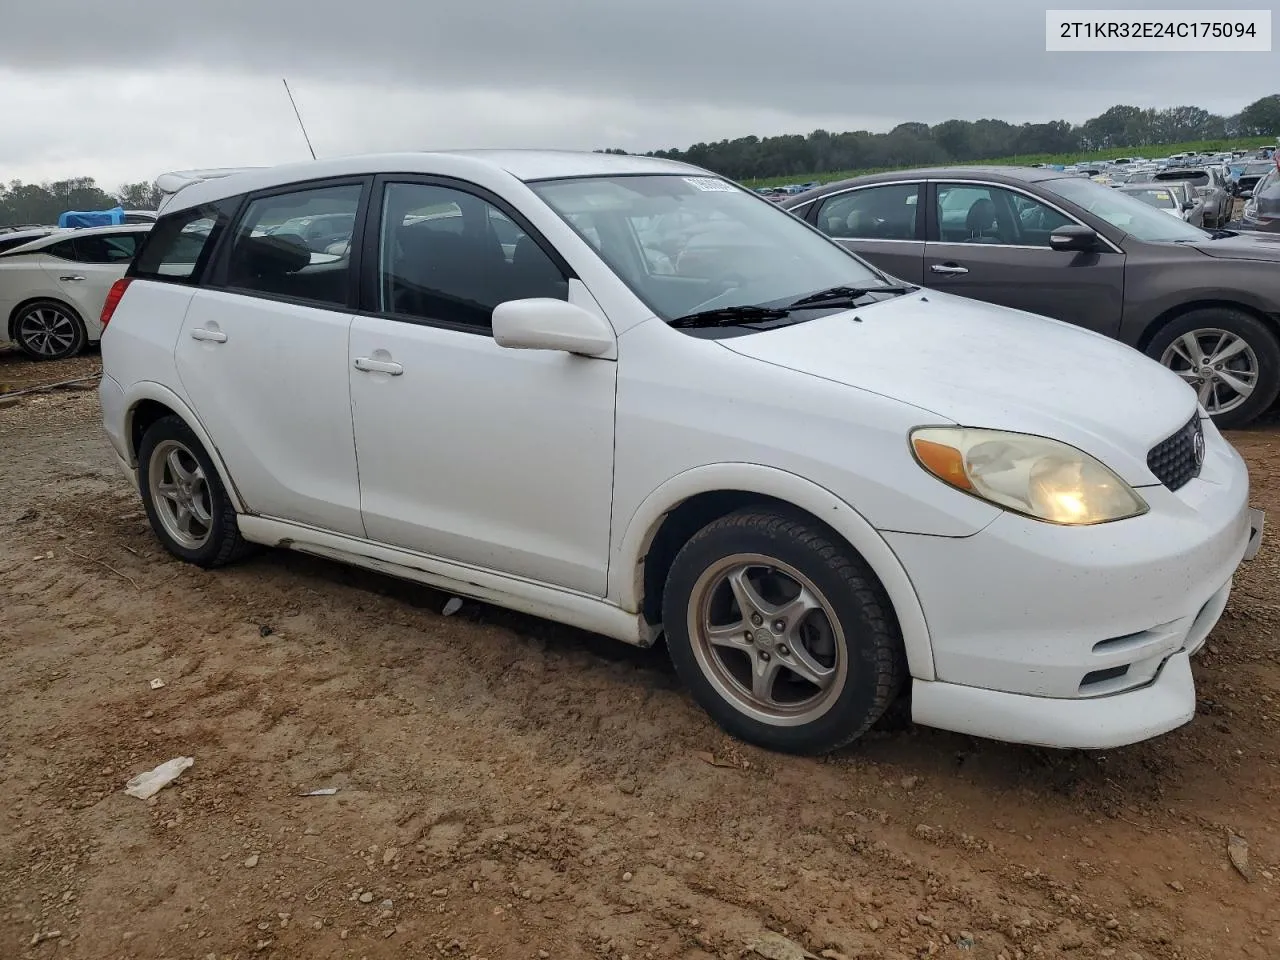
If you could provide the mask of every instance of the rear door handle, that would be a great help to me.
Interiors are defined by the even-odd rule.
[[[951,275],[963,275],[969,272],[967,268],[959,265],[951,264],[933,264],[930,268],[931,272],[938,274]]]
[[[209,330],[202,328],[196,328],[191,331],[191,336],[194,340],[222,343],[227,341],[227,335],[221,331]]]
[[[355,369],[367,372],[375,372],[384,373],[394,376],[400,376],[403,372],[403,367],[399,362],[378,360],[366,357],[359,357],[354,360]]]
[[[77,275],[69,275],[67,276],[60,276],[59,280],[63,282],[84,281],[85,277]]]

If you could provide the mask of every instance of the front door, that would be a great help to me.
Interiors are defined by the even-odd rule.
[[[872,185],[825,197],[815,202],[811,221],[822,231],[885,272],[908,283],[919,284],[923,282],[924,226],[920,215],[922,184],[917,182]]]
[[[1023,192],[992,184],[939,182],[931,185],[933,212],[924,257],[924,282],[929,287],[1062,320],[1112,336],[1118,333],[1123,309],[1124,254],[1113,251],[1102,239],[1096,252],[1058,252],[1049,246],[1049,236],[1057,227],[1078,222]]]
[[[615,362],[552,351],[505,349],[493,341],[490,323],[493,306],[507,300],[542,296],[593,302],[515,212],[476,188],[453,181],[405,180],[379,183],[369,229],[377,232],[377,244],[368,244],[366,303],[376,308],[353,321],[348,357],[363,519],[370,539],[441,558],[603,597],[606,587],[613,474]]]
[[[362,183],[349,182],[251,197],[230,235],[227,255],[214,271],[210,287],[200,287],[190,302],[176,346],[177,372],[193,407],[224,460],[250,512],[353,536],[363,536],[348,382],[348,338],[352,320],[353,277],[347,257],[317,255],[287,238],[269,236],[271,228],[300,213],[355,213],[362,197]]]

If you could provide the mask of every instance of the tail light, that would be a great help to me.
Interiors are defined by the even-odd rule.
[[[125,277],[114,282],[105,299],[100,319],[101,328],[104,332],[132,279],[133,278]]]

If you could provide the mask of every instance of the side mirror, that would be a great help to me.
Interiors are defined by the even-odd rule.
[[[592,357],[602,356],[610,352],[616,344],[616,336],[611,326],[598,315],[569,302],[552,298],[531,298],[504,302],[495,307],[492,316],[492,333],[495,341],[501,346],[514,349],[533,349],[561,351]]]
[[[1097,233],[1091,228],[1079,225],[1069,224],[1056,229],[1051,233],[1049,238],[1051,248],[1055,250],[1082,252],[1095,250],[1099,242]]]
[[[1254,195],[1254,191],[1251,189],[1247,189],[1240,192],[1239,196],[1243,199],[1247,200],[1252,198]]]

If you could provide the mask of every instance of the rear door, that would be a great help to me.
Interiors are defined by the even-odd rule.
[[[1119,330],[1123,304],[1124,254],[1102,237],[1097,252],[1064,252],[1051,249],[1048,236],[1060,226],[1080,223],[1056,206],[1019,188],[976,181],[938,181],[929,184],[928,235],[924,258],[924,284],[951,293],[1048,316],[1114,336]]]
[[[921,198],[924,183],[912,181],[868,185],[829,195],[815,201],[807,218],[823,232],[887,273],[910,283],[922,284],[925,240]]]
[[[185,315],[175,354],[178,373],[191,405],[214,441],[251,512],[356,537],[365,535],[360,513],[348,373],[348,341],[357,291],[349,255],[333,256],[309,250],[300,236],[269,236],[264,230],[299,216],[358,214],[369,185],[365,178],[344,178],[284,187],[249,195],[220,248],[208,283],[195,293]]]

